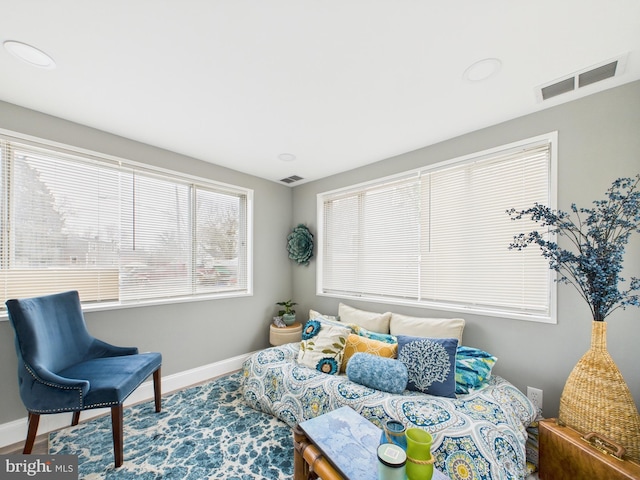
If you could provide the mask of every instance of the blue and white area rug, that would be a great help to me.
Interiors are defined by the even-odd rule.
[[[100,479],[137,480],[167,479],[186,480],[220,479],[233,480],[274,479],[291,479],[293,475],[293,441],[290,427],[274,417],[257,411],[245,405],[240,392],[241,376],[240,372],[191,388],[163,397],[162,412],[156,414],[152,401],[124,409],[124,464],[115,470],[114,463],[110,414],[51,434],[49,440],[49,454],[79,454],[79,478],[90,480]]]

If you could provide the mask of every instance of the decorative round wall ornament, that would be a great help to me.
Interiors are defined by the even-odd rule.
[[[308,265],[313,255],[313,235],[305,225],[300,224],[293,229],[292,233],[287,236],[287,249],[289,253],[289,258],[295,261],[299,264]]]

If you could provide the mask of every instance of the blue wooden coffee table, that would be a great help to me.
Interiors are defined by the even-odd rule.
[[[312,472],[316,473],[324,480],[377,480],[377,451],[383,431],[348,407],[342,407],[336,410],[307,421],[301,422],[294,430],[294,480],[307,480]],[[447,480],[449,479],[435,468],[432,480]]]

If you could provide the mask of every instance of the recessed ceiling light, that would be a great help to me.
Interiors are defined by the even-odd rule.
[[[48,55],[42,51],[30,45],[16,41],[8,40],[3,43],[6,50],[17,58],[33,66],[40,68],[51,69],[55,68],[56,65],[53,59]]]
[[[472,82],[479,82],[487,79],[498,73],[501,69],[502,63],[498,58],[486,58],[476,62],[467,68],[463,74],[463,79]]]
[[[281,161],[290,162],[295,160],[296,158],[296,156],[292,154],[288,153],[282,153],[278,155],[278,157]]]

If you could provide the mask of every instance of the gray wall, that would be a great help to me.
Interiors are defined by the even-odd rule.
[[[604,198],[605,191],[616,178],[640,173],[640,81],[548,109],[344,173],[296,187],[293,198],[293,224],[305,223],[313,232],[317,231],[316,194],[491,148],[556,130],[559,136],[558,167],[559,176],[558,199],[560,209],[568,210],[572,202],[582,206],[590,206],[593,200]],[[571,286],[561,285],[558,292],[558,323],[553,325],[468,314],[462,343],[487,350],[499,357],[494,372],[510,380],[524,392],[529,385],[543,389],[544,416],[549,417],[557,415],[562,388],[572,368],[589,347],[591,330],[591,316],[587,305]],[[640,406],[640,347],[640,308],[615,311],[608,319],[608,349],[630,388],[636,404]],[[327,314],[337,313],[338,299],[317,296],[315,292],[316,260],[307,267],[295,267],[293,275],[294,299],[301,304],[299,311],[306,311],[310,307]],[[358,308],[381,312],[390,311],[418,316],[460,316],[455,313],[385,304],[343,301]],[[640,235],[635,235],[627,249],[624,277],[640,276]]]
[[[490,148],[551,131],[559,130],[559,206],[566,210],[573,201],[583,206],[602,196],[614,178],[640,173],[640,81],[517,119],[335,176],[289,189],[274,183],[8,104],[0,102],[0,128],[7,129],[253,189],[255,197],[254,226],[254,295],[250,297],[123,309],[87,313],[87,324],[92,333],[115,344],[137,345],[143,350],[159,350],[164,355],[163,374],[169,375],[268,346],[268,325],[275,310],[273,302],[293,297],[300,304],[299,313],[311,308],[328,313],[337,312],[338,299],[315,296],[315,258],[308,267],[294,266],[287,258],[284,240],[293,225],[304,222],[316,233],[316,194],[322,192]],[[500,357],[494,371],[509,379],[523,390],[529,385],[544,389],[545,416],[556,416],[561,391],[569,372],[588,347],[591,328],[589,310],[576,292],[562,285],[559,291],[558,325],[550,325],[482,316],[466,316],[465,344],[485,349]],[[640,404],[640,380],[636,366],[640,361],[640,350],[636,346],[640,333],[640,309],[615,312],[608,321],[609,350],[631,388],[636,404]],[[0,424],[26,416],[17,392],[15,355],[11,329],[7,321],[1,321],[0,329]],[[417,316],[446,316],[447,312],[372,303],[346,302],[360,308],[383,312],[389,310]],[[637,235],[628,247],[625,276],[640,276],[640,239]]]
[[[163,376],[194,368],[268,346],[268,326],[277,309],[274,302],[289,299],[292,289],[291,263],[286,253],[286,237],[291,228],[292,214],[292,190],[288,187],[102,132],[9,104],[0,102],[0,128],[6,129],[158,166],[247,188],[254,189],[254,295],[250,297],[191,302],[160,306],[138,307],[87,313],[86,317],[89,330],[98,337],[119,345],[136,345],[143,351],[148,350],[160,351],[163,355]],[[12,330],[7,320],[0,323],[0,424],[25,417],[26,413],[20,400],[17,388],[16,362]]]

